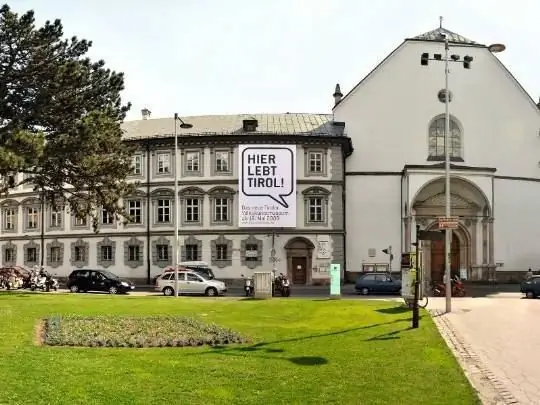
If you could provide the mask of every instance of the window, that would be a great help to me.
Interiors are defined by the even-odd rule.
[[[80,217],[75,217],[74,221],[74,225],[77,226],[87,226],[87,219],[86,217],[78,218]]]
[[[6,208],[4,211],[4,230],[15,230],[16,210],[12,208]]]
[[[55,210],[51,208],[50,221],[50,227],[53,228],[58,228],[62,227],[62,210]]]
[[[136,224],[141,224],[142,222],[142,204],[140,200],[132,200],[128,201],[128,213],[130,217],[130,222]]]
[[[229,199],[227,198],[215,198],[214,201],[214,221],[217,222],[227,222],[229,219]]]
[[[198,245],[196,244],[186,244],[185,247],[186,257],[186,261],[197,261],[198,259]]]
[[[362,278],[363,281],[374,281],[376,280],[375,275],[371,274],[372,275],[367,275]]]
[[[27,216],[26,221],[27,219],[26,228],[29,229],[38,229],[39,212],[37,208],[33,207],[27,207]]]
[[[141,255],[140,246],[129,246],[128,249],[128,260],[133,262],[140,261],[141,259]]]
[[[199,172],[200,170],[200,152],[198,151],[192,151],[190,152],[186,152],[185,157],[186,155],[186,164],[185,166],[186,172]]]
[[[157,260],[160,261],[168,261],[169,259],[169,246],[167,245],[156,245],[157,253]]]
[[[258,257],[258,245],[256,244],[246,244],[245,256],[245,260],[248,261],[255,261],[259,260]]]
[[[140,155],[134,155],[132,158],[132,174],[135,175],[141,175],[142,173],[142,156]]]
[[[318,151],[316,152],[309,152],[308,156],[309,172],[309,173],[316,174],[322,174],[323,172],[323,152]]]
[[[203,280],[197,275],[192,273],[188,273],[187,276],[187,281],[196,282],[203,282]]]
[[[428,147],[429,153],[428,160],[444,160],[445,156],[445,144],[444,140],[445,136],[445,117],[434,119],[429,128],[429,136]],[[461,130],[456,121],[451,118],[449,124],[449,151],[451,160],[458,161],[462,161],[462,137]]]
[[[217,260],[228,260],[228,246],[225,244],[219,244],[217,245],[216,246],[216,254]]]
[[[162,223],[169,223],[171,219],[170,216],[171,200],[167,199],[158,199],[157,202],[157,221],[155,222]]]
[[[161,153],[157,154],[157,170],[158,174],[169,174],[171,170],[170,169],[170,157],[171,157],[170,153]]]
[[[187,198],[185,201],[185,214],[186,222],[199,222],[200,214],[199,210],[200,206],[200,200],[197,198]]]
[[[14,262],[15,260],[15,252],[14,248],[7,248],[5,249],[4,258],[4,262]]]
[[[102,209],[101,212],[101,223],[105,225],[110,225],[114,223],[114,216],[105,209]]]
[[[229,151],[216,151],[215,154],[215,172],[218,173],[226,173],[230,172],[230,169],[229,160],[230,155]]]
[[[53,263],[60,263],[61,261],[61,250],[59,246],[55,246],[50,248],[50,262]]]
[[[75,246],[74,249],[74,254],[75,258],[74,258],[76,262],[85,262],[86,260],[86,250],[84,246]]]
[[[27,258],[27,262],[37,262],[38,260],[37,248],[33,247],[31,247],[26,249]]]
[[[324,208],[323,204],[324,204],[323,198],[319,197],[309,197],[308,200],[308,222],[315,223],[320,222],[324,222]]]
[[[113,256],[112,247],[113,246],[101,246],[101,260],[104,261],[112,261]]]

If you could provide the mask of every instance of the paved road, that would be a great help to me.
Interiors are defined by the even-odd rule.
[[[451,314],[445,315],[452,327],[472,349],[485,365],[514,397],[523,405],[539,405],[540,398],[540,299],[533,300],[523,299],[520,293],[501,293],[487,298],[462,298],[453,300],[453,310]],[[432,298],[429,305],[430,309],[445,309],[445,304],[444,298]]]

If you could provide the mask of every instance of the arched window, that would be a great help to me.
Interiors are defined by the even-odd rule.
[[[443,116],[433,120],[430,125],[429,130],[429,136],[428,145],[429,153],[428,160],[435,161],[445,160],[445,145],[444,141],[445,129],[445,117]],[[462,154],[462,136],[461,129],[457,122],[452,118],[450,118],[449,127],[449,135],[450,141],[449,145],[450,151],[450,159],[453,161],[463,161]]]

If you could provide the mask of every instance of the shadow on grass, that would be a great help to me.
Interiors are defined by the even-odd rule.
[[[405,306],[396,306],[394,307],[389,308],[385,308],[374,310],[377,312],[385,314],[400,314],[410,312],[412,310]]]
[[[407,331],[412,330],[412,327],[408,327],[406,328],[405,328],[393,331],[380,335],[363,340],[366,341],[381,341],[396,340],[401,338],[400,334]]]

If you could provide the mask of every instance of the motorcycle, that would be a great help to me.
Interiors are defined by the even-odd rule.
[[[59,286],[58,280],[49,273],[43,270],[33,276],[30,286],[31,291],[41,290],[47,292],[52,290],[57,291]]]
[[[290,295],[291,290],[290,286],[290,282],[287,277],[287,276],[282,273],[280,273],[274,280],[273,284],[273,288],[272,290],[274,297],[277,291],[278,292],[279,292],[282,297],[289,297]]]
[[[463,297],[466,295],[466,291],[463,282],[456,276],[451,279],[452,288],[451,291],[451,295],[457,297]],[[433,284],[432,296],[439,297],[446,296],[446,284],[439,282]]]
[[[251,278],[245,277],[242,273],[241,277],[244,278],[244,289],[245,295],[246,297],[250,297],[254,295],[254,290],[253,281]]]

